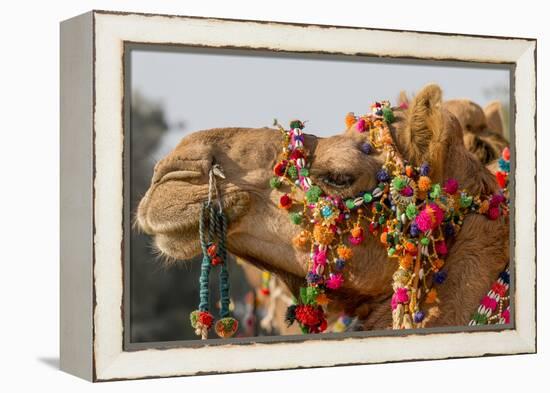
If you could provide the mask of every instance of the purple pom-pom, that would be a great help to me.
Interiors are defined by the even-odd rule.
[[[307,278],[308,283],[314,284],[318,283],[321,279],[321,277],[320,275],[313,272],[309,272],[307,275],[306,280]]]
[[[409,232],[412,237],[417,237],[420,233],[420,231],[417,224],[414,221],[410,226]]]
[[[423,163],[420,168],[420,175],[423,176],[428,176],[430,169],[429,165],[427,163]]]
[[[390,176],[388,173],[385,169],[380,169],[377,173],[377,177],[378,181],[382,182],[386,182],[389,181],[390,177]]]
[[[373,150],[373,146],[370,143],[366,142],[361,147],[362,152],[367,155],[371,154]]]
[[[337,270],[341,270],[344,269],[345,265],[345,261],[343,259],[338,258],[335,262],[335,266]]]
[[[439,271],[435,273],[434,274],[433,279],[436,284],[441,284],[446,280],[447,276],[447,272],[445,271]]]
[[[416,311],[413,316],[415,324],[416,323],[420,323],[424,319],[425,315],[423,311]]]
[[[453,226],[451,223],[447,223],[444,228],[444,233],[447,238],[451,238],[455,235],[455,231]]]

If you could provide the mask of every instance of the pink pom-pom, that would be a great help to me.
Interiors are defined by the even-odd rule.
[[[343,283],[344,279],[342,274],[338,273],[335,274],[331,273],[328,279],[325,284],[326,284],[327,288],[334,290],[335,290],[341,287]]]
[[[356,245],[358,245],[362,243],[364,239],[364,235],[363,237],[362,235],[357,237],[350,236],[348,239],[350,243],[351,244],[355,246]]]
[[[435,243],[435,250],[437,254],[441,256],[445,256],[448,252],[447,246],[445,242],[446,241],[439,241]]]
[[[356,128],[358,132],[363,133],[365,130],[366,123],[364,119],[363,120],[362,118],[358,120],[356,124]]]
[[[408,292],[406,288],[400,287],[401,288],[397,288],[397,289],[392,296],[391,303],[391,307],[393,311],[396,308],[399,303],[406,303],[409,301],[409,297]]]
[[[452,178],[451,178],[447,180],[444,186],[444,191],[449,194],[451,195],[455,194],[458,190],[458,183],[456,179]]]
[[[498,219],[500,215],[500,211],[498,207],[491,207],[488,212],[487,214],[489,218],[489,219],[494,220]]]
[[[442,222],[444,217],[444,213],[438,205],[434,203],[430,203],[422,209],[415,219],[416,224],[421,231],[425,232],[431,229],[436,229]]]

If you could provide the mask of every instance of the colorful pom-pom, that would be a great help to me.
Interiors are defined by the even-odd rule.
[[[386,182],[390,180],[390,176],[386,170],[384,169],[380,169],[377,173],[377,177],[378,181],[382,182]]]
[[[270,187],[274,189],[280,188],[281,184],[279,177],[274,177],[270,179]]]
[[[386,123],[390,124],[394,122],[395,118],[395,116],[392,109],[388,107],[384,107],[382,110],[382,114]]]
[[[370,143],[366,142],[361,145],[361,150],[364,154],[368,155],[372,153],[374,149],[372,145]]]
[[[308,202],[309,203],[313,203],[317,202],[322,193],[322,190],[317,186],[312,186],[306,193],[306,198]]]
[[[354,123],[355,125],[356,119],[356,118],[353,112],[349,112],[346,116],[345,118],[345,122],[346,128],[349,128],[353,126]]]
[[[339,257],[340,258],[344,260],[348,260],[352,258],[353,254],[353,252],[350,248],[343,245],[342,245],[337,248],[337,253]]]
[[[340,272],[335,274],[331,273],[326,283],[327,288],[334,290],[335,290],[341,287],[344,281],[343,276]]]
[[[301,214],[296,212],[292,212],[289,216],[292,223],[296,225],[300,225],[302,222],[302,216]]]
[[[458,190],[458,182],[457,180],[453,178],[449,178],[445,183],[445,184],[443,188],[445,192],[451,195],[455,194]]]
[[[280,197],[279,206],[284,209],[289,209],[292,205],[292,198],[287,194],[285,194]]]

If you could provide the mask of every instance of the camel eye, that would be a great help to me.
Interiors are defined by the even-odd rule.
[[[332,187],[337,188],[345,188],[351,186],[355,180],[353,176],[348,174],[337,174],[329,173],[321,176],[321,181],[326,184]]]

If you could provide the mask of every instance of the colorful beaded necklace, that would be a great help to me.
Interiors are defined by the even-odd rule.
[[[436,287],[445,281],[447,274],[444,268],[444,260],[447,254],[447,243],[460,229],[465,215],[471,213],[483,214],[492,220],[508,215],[507,189],[507,173],[496,177],[503,190],[487,197],[473,196],[460,189],[456,179],[449,179],[442,185],[433,183],[429,176],[430,169],[426,162],[417,168],[406,162],[399,153],[390,132],[389,126],[395,119],[393,109],[386,100],[371,105],[372,113],[357,117],[351,113],[346,116],[346,126],[360,133],[368,133],[368,142],[361,147],[366,155],[380,150],[386,158],[376,176],[378,184],[374,189],[345,200],[337,195],[326,195],[321,188],[313,183],[309,175],[308,152],[304,145],[304,123],[298,120],[291,121],[288,131],[275,122],[283,137],[283,149],[279,160],[273,169],[275,176],[270,181],[271,188],[279,189],[286,184],[289,190],[280,197],[279,207],[288,211],[291,222],[304,227],[293,240],[295,246],[303,248],[309,246],[308,269],[305,286],[301,287],[298,299],[287,310],[286,320],[289,325],[297,321],[303,333],[321,333],[327,328],[326,309],[330,295],[343,286],[345,265],[353,256],[352,246],[361,245],[367,232],[378,238],[392,260],[397,260],[398,267],[393,276],[393,293],[391,301],[393,329],[422,327],[425,315],[420,305],[439,302]],[[304,192],[302,201],[296,198],[297,189]]]

